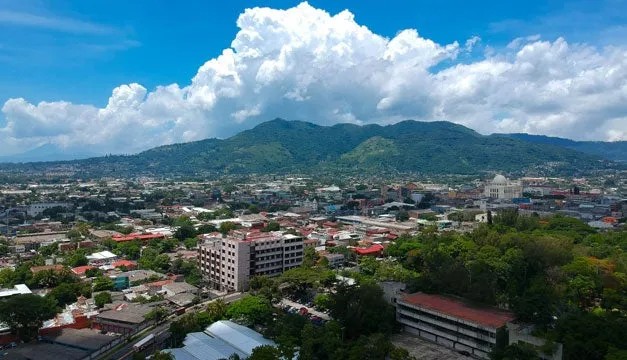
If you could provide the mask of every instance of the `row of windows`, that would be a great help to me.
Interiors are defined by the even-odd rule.
[[[413,317],[403,314],[399,316],[403,319],[408,320],[418,325],[419,326],[421,325],[429,327],[424,331],[429,331],[428,328],[431,328],[443,333],[448,334],[455,338],[466,340],[468,342],[475,343],[481,346],[491,347],[493,344],[485,340],[480,339],[466,335],[462,333],[454,331],[444,327],[428,322],[422,321]]]
[[[471,331],[476,332],[484,336],[489,337],[495,337],[495,333],[484,330],[476,327],[447,318],[423,311],[414,308],[399,304],[400,308],[405,311],[421,315],[425,317],[434,319],[438,321],[452,325]]]

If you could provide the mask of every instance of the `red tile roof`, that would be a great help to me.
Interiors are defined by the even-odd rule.
[[[72,268],[72,272],[78,275],[82,275],[88,270],[93,268],[95,267],[90,265],[86,265],[84,266],[80,266]]]
[[[148,240],[165,238],[166,237],[162,234],[128,234],[130,235],[122,236],[123,235],[112,236],[112,239],[117,242],[122,242],[136,240]]]
[[[133,268],[137,266],[136,262],[128,260],[120,260],[113,262],[111,265],[115,268],[121,267],[123,266],[129,268]]]
[[[460,300],[439,295],[435,295],[422,293],[416,293],[412,294],[404,294],[400,300],[406,303],[424,308],[450,316],[455,317],[487,327],[498,328],[502,327],[508,322],[514,321],[515,317],[513,313],[500,309],[484,307],[477,307],[466,303]]]
[[[366,248],[354,248],[353,251],[359,255],[372,255],[377,254],[382,252],[384,248],[382,245],[378,244],[374,244]]]

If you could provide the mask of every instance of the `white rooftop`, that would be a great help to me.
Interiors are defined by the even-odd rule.
[[[115,258],[118,256],[109,251],[101,251],[103,252],[99,252],[88,255],[85,257],[89,260],[105,260]]]
[[[30,294],[32,293],[28,286],[24,284],[17,284],[11,289],[0,289],[0,298],[6,297],[19,294]]]

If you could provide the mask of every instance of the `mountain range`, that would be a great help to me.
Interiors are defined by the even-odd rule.
[[[541,135],[532,135],[524,133],[514,133],[512,134],[502,134],[502,135],[528,142],[552,145],[571,149],[585,153],[595,155],[608,160],[627,162],[627,141],[601,142],[603,141],[577,141],[556,137],[552,137]]]
[[[369,173],[386,172],[413,172],[429,174],[474,174],[486,171],[522,171],[530,169],[540,173],[568,172],[575,173],[612,167],[618,164],[603,159],[594,145],[575,143],[579,148],[567,141],[567,146],[561,143],[563,139],[536,137],[524,134],[504,134],[482,135],[464,126],[444,121],[422,122],[409,120],[386,126],[342,124],[322,126],[306,122],[274,119],[226,139],[211,139],[157,147],[134,155],[114,155],[67,162],[57,162],[2,165],[2,169],[14,168],[43,169],[60,165],[77,167],[82,174],[97,176],[176,175],[198,176],[231,174],[315,172]],[[619,148],[614,159],[625,160]],[[599,147],[613,145],[606,143],[599,143]]]

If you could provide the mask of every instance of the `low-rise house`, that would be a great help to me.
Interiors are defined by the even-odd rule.
[[[34,275],[42,271],[50,271],[59,272],[64,269],[64,266],[59,264],[55,264],[57,265],[49,265],[35,266],[30,268],[32,274]]]
[[[109,304],[106,310],[95,316],[92,323],[93,328],[109,332],[121,334],[132,334],[148,326],[149,322],[145,317],[153,308],[147,305],[123,302],[116,302],[118,303]]]
[[[117,260],[118,256],[115,254],[109,251],[101,251],[103,252],[99,252],[88,255],[86,257],[88,260],[89,264],[94,265],[104,265],[112,262],[113,261]]]
[[[85,266],[80,266],[72,268],[71,271],[75,274],[82,277],[86,276],[86,274],[85,274],[87,270],[93,269],[96,267],[89,265],[83,265]]]
[[[162,286],[162,290],[165,292],[165,296],[168,297],[183,293],[192,293],[194,294],[198,292],[198,288],[192,285],[185,282],[172,282],[174,283],[167,284]]]
[[[344,264],[345,260],[345,258],[343,254],[333,253],[329,253],[322,256],[327,259],[329,267],[334,268],[340,267]]]

